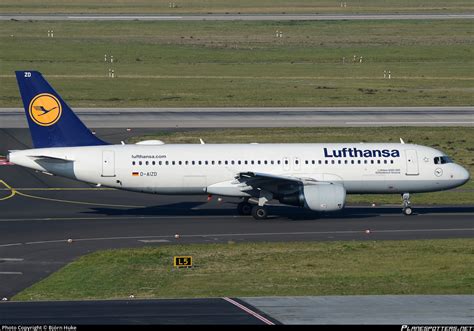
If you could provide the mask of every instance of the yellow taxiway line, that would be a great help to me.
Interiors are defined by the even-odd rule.
[[[11,191],[10,195],[6,197],[0,199],[2,201],[9,199],[17,195],[29,198],[57,202],[74,204],[85,205],[101,206],[106,207],[110,207],[133,208],[143,208],[146,206],[128,205],[112,204],[108,204],[92,202],[76,201],[72,200],[58,199],[43,197],[24,193],[12,187],[2,180],[0,180],[0,183],[4,185],[7,189]],[[64,189],[58,188],[54,188],[51,190],[55,190],[59,191]],[[89,189],[94,190],[94,187]],[[88,190],[86,188],[81,190]]]

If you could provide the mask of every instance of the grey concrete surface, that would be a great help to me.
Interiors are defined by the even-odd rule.
[[[277,107],[261,108],[257,107],[239,108],[79,108],[75,109],[76,114],[91,128],[111,128],[120,127],[143,128],[208,128],[237,127],[320,127],[335,126],[339,127],[404,126],[474,126],[474,107],[313,107],[291,108]],[[26,128],[27,124],[24,110],[20,108],[0,108],[0,128]]]
[[[244,298],[243,300],[284,324],[374,324],[417,325],[421,324],[436,325],[472,325],[474,318],[474,295],[385,295],[383,296],[332,296],[310,297],[284,297]]]
[[[253,325],[262,325],[267,324],[255,316],[221,298],[214,298],[210,299],[193,299],[183,300],[179,299],[149,300],[121,300],[99,301],[59,301],[37,302],[0,302],[0,325],[70,325],[128,325],[151,324],[163,324],[167,325],[178,324],[208,325],[212,324]],[[276,325],[279,321],[272,320]]]
[[[66,20],[75,21],[108,21],[112,20],[131,21],[235,21],[297,21],[354,20],[436,20],[459,19],[474,19],[474,13],[444,14],[428,14],[423,14],[215,14],[193,15],[189,14],[175,15],[131,14],[36,14],[6,14],[0,15],[0,20],[32,20],[55,21],[62,21]]]

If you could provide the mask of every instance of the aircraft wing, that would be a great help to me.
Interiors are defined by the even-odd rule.
[[[245,185],[248,187],[244,190],[247,191],[258,189],[265,190],[274,193],[282,193],[282,191],[293,190],[298,187],[302,186],[306,184],[313,183],[313,184],[317,182],[315,179],[309,178],[286,176],[270,174],[255,172],[242,172],[237,175],[236,178],[240,183]]]

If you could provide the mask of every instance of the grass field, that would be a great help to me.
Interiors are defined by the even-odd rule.
[[[0,22],[0,96],[0,107],[20,106],[20,99],[13,74],[14,70],[41,70],[72,106],[109,107],[141,106],[146,107],[177,106],[361,106],[472,105],[474,100],[474,71],[473,26],[469,20],[450,20],[446,21],[365,21],[317,22],[18,22],[12,21]],[[104,54],[113,55],[114,63],[104,62]],[[107,78],[109,69],[114,69],[117,78]],[[391,80],[383,78],[384,70],[391,73]],[[54,38],[47,38],[47,30],[54,30]],[[274,37],[277,30],[284,32],[282,38]]]
[[[134,249],[111,250],[93,253],[80,258],[49,277],[15,296],[12,300],[124,299],[133,293],[136,298],[167,298],[265,296],[411,294],[474,294],[474,252],[473,239],[452,239],[447,240],[393,241],[273,243],[241,243],[185,245],[175,245]],[[176,255],[192,255],[195,268],[177,270],[172,268],[172,258]]]
[[[415,1],[403,0],[380,1],[376,0],[331,1],[325,0],[243,0],[237,1],[215,0],[210,1],[198,0],[175,1],[163,0],[142,0],[134,1],[112,0],[107,2],[94,0],[22,0],[21,2],[10,0],[3,0],[0,4],[0,12],[5,13],[130,13],[162,13],[166,14],[175,13],[286,13],[405,13],[429,12],[442,13],[457,13],[474,11],[474,6],[471,1],[459,0],[442,1],[438,0],[419,0]],[[176,6],[169,6],[173,1]],[[345,2],[346,6],[340,6]]]
[[[167,143],[199,143],[200,137],[207,143],[249,143],[253,142],[266,143],[295,143],[356,142],[398,142],[401,136],[406,143],[412,143],[429,146],[443,151],[453,158],[455,162],[460,164],[468,169],[471,175],[471,180],[461,187],[453,190],[440,192],[414,194],[412,200],[413,205],[420,204],[474,204],[474,130],[469,127],[381,127],[379,128],[275,128],[238,129],[195,130],[172,132],[158,132],[153,135],[133,138],[128,142],[136,142],[141,140],[154,139],[162,140]],[[348,195],[348,203],[367,204],[375,203],[380,204],[401,204],[399,195]]]

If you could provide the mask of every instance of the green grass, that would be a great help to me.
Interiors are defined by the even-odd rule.
[[[208,143],[248,143],[252,142],[267,143],[295,143],[356,142],[398,142],[401,136],[405,142],[429,146],[445,152],[456,162],[467,168],[471,175],[471,180],[461,187],[453,190],[440,192],[413,194],[412,204],[474,204],[474,130],[469,127],[391,127],[369,128],[317,128],[272,128],[238,129],[194,130],[172,132],[165,131],[143,137],[134,137],[128,141],[132,143],[142,140],[155,139],[162,140],[167,143],[199,143],[199,137]],[[348,204],[400,204],[400,197],[396,195],[348,195]]]
[[[389,1],[369,0],[336,1],[332,0],[298,0],[294,1],[284,0],[242,0],[236,1],[216,0],[212,1],[196,0],[177,1],[163,0],[143,0],[133,1],[113,0],[109,1],[85,0],[78,1],[74,0],[22,0],[21,2],[10,0],[3,0],[0,4],[0,13],[43,13],[47,14],[56,13],[149,13],[377,13],[381,12],[388,13],[424,12],[447,13],[456,13],[473,11],[474,7],[471,1],[459,0],[442,1],[438,0],[419,0],[415,1],[407,0],[393,0]],[[170,2],[176,2],[177,8],[168,7]],[[341,8],[340,2],[346,2],[346,7]]]
[[[472,45],[473,28],[470,20],[451,20],[447,21],[382,21],[302,22],[12,22],[0,22],[0,97],[0,107],[19,107],[21,103],[13,72],[17,70],[41,70],[72,106],[107,107],[218,106],[361,106],[472,105],[474,100],[474,57]],[[104,54],[114,55],[114,64],[104,63]],[[107,78],[108,68],[113,68],[118,78],[114,79]],[[383,79],[384,70],[391,70],[392,80]],[[363,62],[351,63],[354,55],[363,57]],[[276,29],[284,32],[284,38],[274,37]],[[54,29],[55,38],[48,38],[46,32]]]
[[[446,240],[340,242],[260,243],[176,245],[134,249],[111,250],[93,253],[82,257],[52,275],[15,296],[15,300],[119,299],[134,294],[136,298],[174,298],[242,296],[360,295],[379,294],[474,294],[474,247],[472,239],[451,239]],[[193,255],[195,268],[177,270],[172,268],[172,258],[176,255]]]

